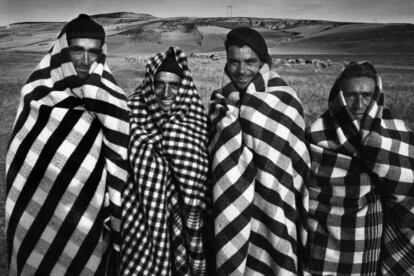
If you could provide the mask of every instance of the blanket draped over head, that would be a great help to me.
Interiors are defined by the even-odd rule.
[[[303,182],[309,170],[310,162],[304,138],[305,134],[302,106],[294,91],[274,72],[270,71],[269,66],[265,63],[242,95],[225,72],[222,88],[213,92],[211,99],[210,116],[212,127],[212,140],[210,144],[212,159],[214,189],[213,194],[215,218],[215,239],[217,275],[253,275],[257,273],[265,275],[296,275],[301,274],[302,249],[307,237],[301,222],[305,218],[307,206],[307,192]]]
[[[307,133],[312,163],[309,189],[310,203],[309,207],[310,245],[310,258],[307,268],[310,273],[320,275],[414,275],[414,138],[413,133],[409,131],[404,122],[393,118],[389,109],[383,106],[384,96],[381,90],[381,79],[377,77],[377,85],[370,104],[360,124],[354,118],[347,107],[343,93],[339,88],[338,79],[331,90],[329,97],[329,110],[313,123]]]
[[[6,158],[7,189],[6,210],[7,245],[10,274],[38,275],[54,275],[103,274],[107,257],[112,248],[119,251],[119,233],[121,209],[121,190],[126,185],[128,172],[127,151],[129,131],[127,101],[123,91],[118,87],[105,62],[105,54],[91,66],[89,78],[82,84],[71,61],[66,37],[63,33],[57,40],[50,51],[42,60],[22,89],[20,102]]]
[[[159,53],[149,59],[146,68],[144,81],[129,98],[131,135],[129,149],[129,159],[133,174],[133,179],[123,193],[122,222],[121,271],[123,275],[202,275],[206,273],[206,263],[202,235],[205,222],[203,217],[207,206],[207,189],[206,180],[208,171],[207,132],[207,116],[188,68],[186,55],[180,49],[170,47],[166,53]],[[154,90],[154,77],[158,69],[168,54],[173,56],[185,74],[181,81],[179,91],[169,112],[163,111],[157,102]]]

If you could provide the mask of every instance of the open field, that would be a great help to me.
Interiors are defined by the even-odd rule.
[[[275,65],[274,69],[294,88],[302,102],[307,123],[311,122],[327,108],[327,96],[334,81],[341,69],[343,61],[371,59],[377,64],[378,70],[382,76],[386,95],[386,102],[396,116],[408,121],[414,129],[414,83],[413,79],[414,71],[414,56],[383,56],[379,57],[371,56],[279,56],[276,58],[318,58],[322,60],[330,59],[333,65],[323,69],[310,66],[290,65]],[[5,166],[5,155],[8,141],[14,120],[19,100],[19,92],[27,77],[40,60],[42,56],[37,53],[10,53],[2,54],[0,56],[0,68],[3,73],[0,77],[0,190],[2,196],[0,203],[0,276],[5,270],[6,264],[4,234],[4,216],[5,182],[4,172]],[[214,61],[207,58],[189,58],[189,66],[193,73],[193,77],[204,104],[207,109],[209,96],[213,90],[219,87],[225,62],[224,57]],[[118,56],[113,57],[109,56],[108,62],[111,69],[120,85],[128,96],[139,85],[143,78],[145,65],[140,62],[132,62]]]
[[[331,59],[333,65],[323,69],[318,67],[294,65],[276,64],[274,68],[296,91],[303,105],[307,123],[311,122],[327,108],[327,96],[334,81],[341,69],[343,61],[371,59],[376,63],[379,72],[382,76],[386,95],[386,102],[396,116],[408,121],[414,129],[414,56],[307,56],[302,56],[279,56],[273,58],[305,58],[309,59],[316,58],[323,60]],[[19,100],[19,92],[27,77],[41,59],[41,55],[37,53],[0,53],[0,69],[3,73],[0,77],[0,191],[2,195],[0,202],[0,275],[4,275],[6,267],[6,260],[4,234],[4,216],[5,182],[4,172],[5,168],[5,157],[8,141],[14,120]],[[193,77],[204,104],[207,109],[209,96],[213,90],[219,87],[225,62],[224,57],[214,61],[207,58],[189,58],[189,66],[193,73]],[[144,63],[135,61],[128,61],[125,57],[109,56],[108,63],[118,82],[128,96],[140,84],[144,75]]]
[[[193,74],[194,81],[206,108],[212,91],[220,86],[225,60],[223,43],[225,34],[233,27],[247,24],[255,28],[263,34],[275,63],[273,67],[297,93],[303,105],[306,122],[308,125],[327,109],[327,98],[330,90],[344,63],[349,61],[372,60],[382,77],[387,104],[393,112],[394,116],[406,120],[414,130],[414,24],[376,24],[344,23],[309,20],[291,20],[248,18],[175,18],[162,19],[145,14],[121,13],[96,15],[95,19],[105,26],[109,55],[107,61],[117,81],[128,96],[141,82],[144,76],[145,57],[160,51],[164,51],[171,45],[181,47],[189,56],[189,67]],[[40,23],[27,22],[0,27],[0,209],[0,275],[6,275],[6,259],[4,210],[5,200],[5,155],[19,100],[20,90],[29,75],[49,48],[62,27],[64,22],[46,22]],[[330,64],[322,67],[312,64],[286,64],[286,59],[317,60]],[[212,54],[215,59],[209,59]]]

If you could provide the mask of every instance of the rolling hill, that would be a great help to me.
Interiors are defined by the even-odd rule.
[[[107,42],[111,55],[127,55],[139,53],[152,53],[165,50],[168,46],[173,45],[180,47],[189,53],[206,53],[219,52],[224,50],[223,44],[225,35],[231,28],[242,25],[248,25],[260,31],[266,39],[271,53],[276,54],[288,54],[292,53],[301,54],[335,54],[410,55],[414,52],[414,24],[380,24],[335,22],[312,20],[302,20],[240,17],[232,18],[221,17],[211,18],[194,18],[188,17],[158,18],[148,14],[140,14],[125,12],[112,13],[92,15],[94,19],[103,25],[107,34]],[[65,22],[21,22],[0,27],[0,50],[8,52],[43,52],[47,51],[63,26]]]

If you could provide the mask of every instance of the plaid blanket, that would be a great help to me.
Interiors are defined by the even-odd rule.
[[[320,275],[413,275],[414,261],[413,233],[414,209],[413,199],[414,193],[414,137],[402,121],[393,118],[389,109],[384,106],[384,95],[381,88],[381,80],[378,76],[377,86],[370,104],[359,125],[348,109],[342,92],[337,81],[331,90],[329,97],[329,110],[310,126],[307,135],[312,163],[309,187],[310,203],[309,209],[310,241],[310,258],[307,269],[310,273]]]
[[[213,135],[210,145],[212,159],[214,189],[213,193],[215,217],[215,235],[217,275],[250,275],[259,273],[266,275],[301,275],[302,249],[306,241],[306,234],[301,221],[306,221],[307,193],[304,182],[311,164],[305,142],[304,121],[302,107],[295,93],[276,73],[271,71],[268,65],[264,64],[257,75],[249,85],[244,93],[240,93],[225,73],[222,88],[213,92],[211,99],[210,114]]]
[[[127,180],[127,147],[129,132],[127,102],[123,91],[118,87],[105,62],[105,54],[92,65],[90,76],[83,85],[77,75],[70,58],[66,35],[62,34],[57,40],[48,54],[43,58],[22,89],[20,102],[6,157],[7,190],[6,209],[7,245],[9,269],[10,274],[72,275],[85,274],[103,274],[109,252],[114,249],[119,251],[119,235],[121,208],[121,192]]]
[[[151,58],[146,65],[145,79],[128,100],[131,111],[130,121],[131,133],[129,152],[129,159],[133,172],[133,179],[123,193],[122,226],[121,232],[123,241],[121,251],[122,260],[121,271],[123,275],[202,275],[206,273],[206,263],[202,235],[204,224],[204,214],[206,210],[208,189],[206,182],[208,169],[207,134],[207,116],[203,107],[189,70],[186,56],[180,49],[170,47],[166,53],[160,53]],[[177,96],[169,112],[164,112],[158,104],[153,89],[155,74],[168,52],[175,57],[185,76],[182,80]]]

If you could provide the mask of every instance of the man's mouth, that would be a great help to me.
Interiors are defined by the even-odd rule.
[[[363,117],[363,116],[365,112],[361,112],[355,111],[353,112],[352,112],[355,117]]]
[[[241,83],[246,83],[250,81],[250,78],[248,77],[237,77],[237,81]]]
[[[163,99],[158,101],[163,105],[172,105],[172,104],[174,100],[175,99]]]
[[[89,68],[83,68],[78,67],[76,68],[78,71],[85,72],[89,72]]]

